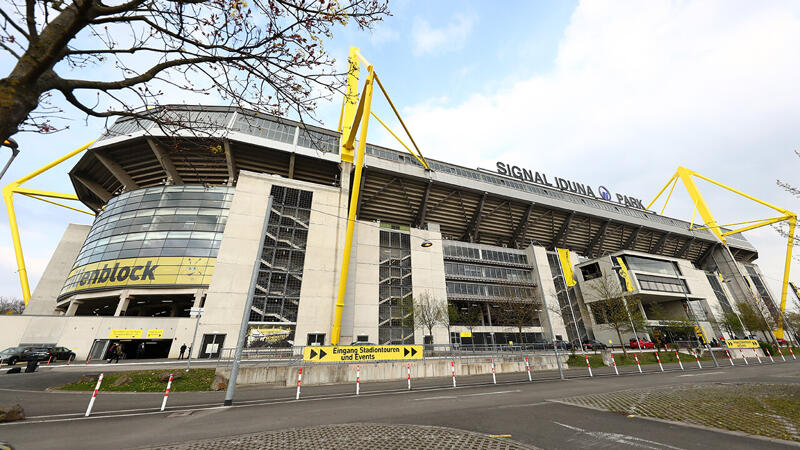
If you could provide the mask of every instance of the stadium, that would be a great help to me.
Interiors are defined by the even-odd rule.
[[[764,301],[772,312],[776,306],[756,263],[758,252],[742,235],[730,235],[724,247],[709,230],[690,230],[689,223],[647,211],[639,198],[501,162],[492,170],[466,168],[442,161],[426,160],[429,169],[407,153],[366,144],[344,299],[337,315],[337,300],[355,166],[340,156],[340,133],[245,110],[221,107],[165,106],[163,113],[204,125],[200,133],[133,119],[120,119],[90,146],[68,173],[79,200],[97,215],[92,225],[69,224],[22,316],[4,318],[5,345],[50,344],[74,348],[79,357],[101,358],[110,342],[121,342],[132,349],[144,341],[147,357],[176,356],[181,343],[191,343],[197,325],[197,357],[210,357],[235,344],[246,305],[255,263],[260,264],[249,316],[248,346],[373,343],[504,344],[595,339],[619,344],[617,336],[605,326],[588,286],[601,275],[623,267],[641,301],[642,314],[652,327],[662,319],[697,319],[699,336],[733,337],[719,322],[740,302]],[[413,323],[413,304],[421,299],[451,306],[450,326],[435,327],[432,334]],[[528,302],[540,305],[537,314],[521,326],[507,312],[511,305]],[[199,319],[191,314],[192,309],[203,308]]]

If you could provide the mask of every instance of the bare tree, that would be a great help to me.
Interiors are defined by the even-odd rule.
[[[773,320],[769,319],[770,315],[765,313],[759,308],[752,305],[748,302],[742,301],[737,304],[741,319],[744,325],[748,330],[755,331],[760,331],[765,335],[768,340],[772,340],[775,345],[778,345],[777,340],[773,334],[773,330],[776,326]]]
[[[508,324],[512,324],[518,331],[518,343],[524,343],[522,331],[524,327],[533,326],[539,318],[539,315],[542,309],[542,303],[537,299],[515,299],[508,302],[504,302],[500,307],[502,321]]]
[[[413,315],[415,326],[427,331],[429,336],[431,336],[431,343],[433,343],[433,329],[438,326],[442,325],[447,326],[448,320],[448,313],[446,304],[435,299],[427,292],[425,292],[413,300]]]
[[[279,116],[294,111],[302,118],[311,114],[319,100],[341,90],[343,79],[323,46],[323,40],[331,38],[336,28],[353,25],[360,29],[368,28],[388,14],[387,0],[184,0],[123,0],[112,2],[97,0],[7,0],[0,9],[0,50],[16,63],[0,82],[0,142],[21,130],[49,133],[64,127],[52,121],[62,119],[65,113],[53,103],[56,94],[88,116],[101,117],[125,116],[145,120],[160,120],[160,116],[149,113],[149,108],[162,104],[167,90],[174,89],[201,96],[217,95],[221,102]]]
[[[627,294],[621,290],[617,276],[607,274],[592,281],[588,288],[591,298],[598,300],[588,303],[597,325],[606,325],[615,330],[624,353],[627,358],[627,354],[622,337],[622,332],[633,332],[642,331],[646,326],[645,319],[641,311],[639,296]]]
[[[2,296],[0,299],[0,315],[18,315],[23,313],[25,307],[22,299],[15,297],[10,297]]]

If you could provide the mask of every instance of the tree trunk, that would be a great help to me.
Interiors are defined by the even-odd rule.
[[[4,141],[18,132],[20,126],[27,118],[30,113],[37,107],[40,93],[33,83],[29,83],[18,79],[9,78],[0,79],[0,142]]]
[[[622,339],[621,333],[619,328],[616,328],[616,333],[617,331],[619,341],[623,351],[624,356],[627,360],[627,353],[625,349],[624,343]]]

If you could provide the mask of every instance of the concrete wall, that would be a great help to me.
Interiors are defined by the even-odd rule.
[[[237,385],[268,384],[285,387],[296,386],[299,366],[282,366],[241,366],[237,378]],[[356,364],[303,364],[302,386],[315,385],[356,383]],[[398,361],[396,362],[368,363],[360,363],[360,379],[363,384],[375,381],[407,380],[407,361]],[[447,359],[410,360],[411,368],[412,386],[415,378],[452,377],[451,360]],[[487,356],[484,360],[472,359],[455,360],[455,369],[456,377],[474,375],[485,375],[491,379],[491,356]],[[495,358],[495,369],[497,373],[526,373],[526,366],[521,356],[514,358]],[[530,355],[529,359],[532,370],[557,370],[555,355]],[[229,379],[230,368],[218,367],[216,373]],[[558,355],[565,367],[568,354]]]
[[[349,344],[360,335],[367,335],[369,342],[378,343],[379,265],[379,238],[380,230],[378,224],[358,221],[355,226],[353,246],[350,259],[348,280],[343,311],[341,344]]]
[[[428,230],[410,229],[410,241],[413,297],[416,300],[426,292],[432,301],[436,301],[442,307],[447,308],[447,298],[444,268],[442,239],[438,224],[428,224]],[[449,344],[450,340],[445,326],[433,328],[433,344]],[[415,332],[415,343],[420,344],[424,343],[424,336],[428,332],[418,328]],[[422,247],[421,243],[427,240],[434,244],[429,247]]]
[[[545,248],[540,246],[530,246],[528,249],[528,257],[534,266],[534,276],[538,278],[537,284],[544,306],[544,312],[540,316],[541,325],[547,341],[552,341],[554,335],[559,336],[566,341],[568,337],[565,324],[561,316],[557,311],[560,311],[560,307],[556,293],[557,291],[553,281],[547,257],[547,252]],[[552,331],[548,326],[548,316],[549,321],[552,326]],[[544,314],[548,314],[546,318]]]
[[[69,224],[62,237],[44,271],[23,314],[44,314],[53,315],[56,304],[56,300],[90,230],[91,226],[87,225]]]

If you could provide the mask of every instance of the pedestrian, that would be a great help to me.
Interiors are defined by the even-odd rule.
[[[180,348],[180,350],[179,359],[183,359],[184,357],[185,352],[187,348],[186,344],[184,343]]]
[[[145,352],[146,347],[144,342],[141,342],[137,348],[137,353],[136,357],[138,358],[142,358]]]
[[[119,343],[113,343],[109,348],[107,352],[107,363],[109,363],[113,360],[116,353],[116,347]]]
[[[118,363],[123,354],[123,350],[121,344],[117,343],[112,347],[111,352],[111,356],[108,361],[109,364],[112,360],[116,363]]]

